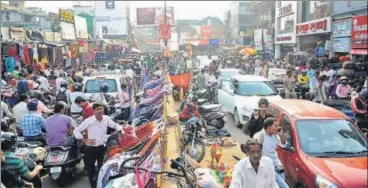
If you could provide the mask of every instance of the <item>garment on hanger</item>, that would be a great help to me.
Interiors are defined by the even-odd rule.
[[[6,71],[12,73],[15,69],[16,61],[15,63],[15,58],[13,57],[7,57],[5,60],[5,65]]]
[[[17,56],[17,49],[15,44],[11,44],[8,49],[8,56],[10,56],[16,58]]]

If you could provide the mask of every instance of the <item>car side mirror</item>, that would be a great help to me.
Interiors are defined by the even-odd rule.
[[[293,145],[292,147],[292,144],[288,142],[287,141],[285,148],[282,148],[290,152],[295,152],[295,149]]]

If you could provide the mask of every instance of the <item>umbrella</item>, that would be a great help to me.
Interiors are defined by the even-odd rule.
[[[239,53],[244,54],[249,56],[250,55],[256,55],[257,53],[257,51],[255,49],[247,47],[248,48],[245,48],[239,51]]]

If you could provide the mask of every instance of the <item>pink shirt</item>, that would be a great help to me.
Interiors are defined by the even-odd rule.
[[[49,114],[53,112],[53,110],[46,107],[48,106],[44,105],[44,103],[38,100],[37,113],[38,115],[42,115],[42,113],[44,113]]]
[[[129,94],[127,92],[123,91],[122,91],[120,92],[119,93],[119,99],[121,108],[126,108],[130,107]]]
[[[352,89],[350,85],[347,85],[345,86],[341,84],[339,84],[336,89],[336,96],[340,98],[347,98],[349,93],[350,93]]]

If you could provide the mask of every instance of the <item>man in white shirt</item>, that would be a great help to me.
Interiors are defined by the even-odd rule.
[[[241,147],[242,149],[248,156],[237,162],[232,173],[232,178],[230,188],[278,188],[275,177],[275,172],[274,167],[272,161],[269,157],[262,156],[262,144],[256,139],[251,138],[247,140],[246,144],[242,144]]]
[[[29,111],[27,107],[27,104],[29,100],[29,98],[26,94],[22,94],[21,96],[20,94],[20,102],[16,105],[13,107],[13,111],[14,117],[16,121],[17,124],[20,124],[21,116],[28,113]]]
[[[40,81],[40,86],[38,87],[42,90],[41,91],[43,90],[49,92],[50,87],[49,85],[49,81],[45,76],[45,74],[42,70],[38,79],[39,83]]]
[[[212,84],[212,83],[216,82],[216,80],[215,76],[214,76],[212,71],[209,71],[208,75],[206,77],[206,86],[211,86]]]
[[[83,109],[78,106],[75,102],[75,100],[78,96],[82,96],[83,98],[87,98],[86,97],[82,91],[82,85],[78,83],[75,83],[73,87],[74,91],[70,93],[70,103],[71,101],[70,112],[72,114],[81,114],[83,110]]]
[[[3,116],[3,113],[5,113],[7,117],[12,118],[13,118],[13,116],[10,110],[9,111],[9,107],[5,102],[1,101],[0,101],[1,105],[0,121],[1,120]]]
[[[98,167],[98,172],[102,165],[104,154],[104,145],[108,127],[118,130],[122,127],[116,123],[108,116],[104,115],[104,106],[100,103],[93,103],[92,107],[94,111],[94,116],[92,116],[83,121],[81,124],[74,129],[73,133],[76,139],[81,140],[86,144],[86,148],[84,161],[87,169],[90,183],[92,188],[96,187],[96,178],[93,178],[96,176],[95,167],[94,165],[97,159]],[[87,129],[88,133],[88,138],[84,138],[81,132]]]
[[[256,139],[260,140],[263,146],[262,150],[263,156],[268,156],[266,157],[272,158],[271,159],[273,163],[274,171],[276,170],[277,171],[276,176],[276,181],[280,188],[288,188],[290,187],[286,184],[284,175],[283,166],[281,162],[278,157],[276,150],[276,146],[278,146],[284,148],[286,144],[286,139],[282,129],[279,125],[279,124],[275,118],[268,118],[264,121],[263,126],[264,128],[253,136],[254,139]]]
[[[69,83],[64,79],[65,75],[62,71],[59,75],[59,77],[55,80],[56,84],[56,86],[57,92],[60,88],[60,84],[63,82],[65,82]]]

